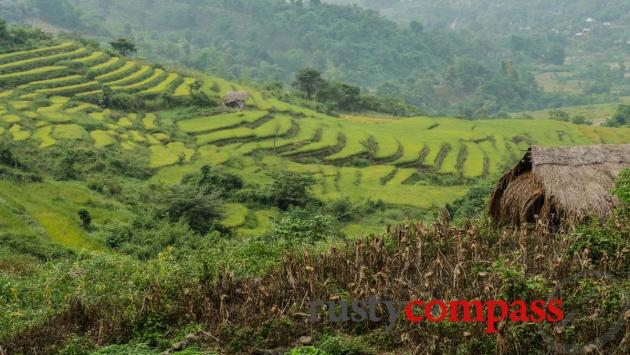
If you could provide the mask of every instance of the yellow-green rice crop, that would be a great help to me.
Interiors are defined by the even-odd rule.
[[[269,113],[266,111],[245,111],[247,112],[242,112],[195,118],[189,120],[179,121],[178,125],[181,130],[188,133],[195,133],[216,130],[220,129],[257,121]]]
[[[115,144],[116,142],[115,138],[112,137],[107,131],[99,130],[95,130],[90,132],[91,139],[95,142],[95,146],[99,148],[106,147]]]
[[[55,139],[51,137],[52,129],[53,131],[53,126],[46,126],[36,129],[32,137],[40,142],[39,148],[46,148],[52,146],[56,144],[56,140]]]
[[[175,164],[180,161],[185,162],[189,162],[194,154],[195,151],[186,147],[182,142],[175,142],[174,143],[170,143],[166,146],[158,145],[154,145],[149,148],[151,152],[151,159],[149,165],[152,169]]]
[[[86,130],[81,126],[77,124],[66,124],[64,125],[55,125],[53,132],[53,137],[59,140],[82,140],[87,138],[88,134]]]
[[[157,128],[156,123],[156,115],[153,113],[147,113],[143,119],[143,124],[145,128],[149,130]]]
[[[141,92],[144,94],[156,94],[165,93],[171,84],[179,78],[179,75],[175,73],[170,73],[166,79],[157,85],[150,88]]]

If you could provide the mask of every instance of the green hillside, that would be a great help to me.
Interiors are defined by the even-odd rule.
[[[606,220],[592,219],[574,229],[537,223],[516,227],[494,222],[484,211],[494,182],[533,145],[553,146],[630,142],[629,105],[592,105],[489,117],[462,107],[470,119],[424,115],[401,118],[383,114],[419,112],[393,98],[360,89],[309,68],[301,69],[290,92],[277,83],[234,82],[181,66],[164,65],[144,60],[134,50],[134,42],[121,37],[110,44],[111,52],[91,39],[72,34],[56,35],[0,22],[0,354],[353,354],[410,353],[429,348],[433,353],[485,353],[554,352],[544,338],[576,343],[575,351],[595,345],[590,340],[611,328],[622,329],[627,307],[630,236],[629,220],[630,171],[621,171],[613,192],[621,204]],[[483,307],[483,322],[418,323],[403,316],[393,323],[389,304],[375,310],[381,322],[348,325],[309,321],[309,303],[315,300],[443,298],[449,300],[529,301],[550,299],[564,296],[568,324],[503,317],[490,319],[496,308]],[[201,5],[193,18],[203,18],[203,5],[220,4],[237,12],[242,6],[260,16],[265,3],[307,16],[317,3],[323,13],[337,9],[317,1],[201,1],[178,2],[174,7]],[[484,72],[507,85],[495,85],[463,74],[480,68],[468,60],[454,60],[453,83],[482,85],[499,92],[520,86],[512,64],[505,62],[501,72]],[[72,10],[76,0],[30,0],[22,2],[0,1],[0,8],[13,3],[17,15],[36,4],[38,20],[64,17],[67,24],[86,15]],[[349,14],[378,18],[375,13],[348,7],[336,18],[360,38],[365,26],[379,34],[391,26],[370,27],[371,20],[355,27]],[[158,0],[151,2],[84,2],[107,9],[145,5],[149,14],[169,17],[156,6],[174,4]],[[621,331],[591,351],[630,353]],[[167,32],[153,38],[163,48],[188,48]],[[175,13],[167,26],[193,29]],[[608,120],[609,127],[587,124],[584,116]],[[223,102],[226,97],[248,97],[233,108]],[[233,57],[240,54],[217,39],[216,46]],[[496,323],[497,333],[489,334],[483,329]],[[265,23],[273,27],[278,17],[269,16]],[[147,25],[141,16],[133,18],[139,26]],[[250,76],[245,69],[234,76]],[[282,21],[302,21],[301,16]]]
[[[440,117],[416,117],[400,119],[353,116],[332,117],[267,97],[255,89],[198,74],[179,74],[146,64],[88,49],[74,42],[65,42],[43,48],[0,54],[0,82],[4,90],[0,93],[0,135],[5,142],[30,144],[44,151],[56,146],[87,147],[98,150],[122,150],[146,158],[146,168],[152,172],[148,183],[175,185],[188,174],[198,172],[204,165],[219,166],[242,177],[246,183],[265,184],[271,181],[269,172],[288,171],[312,175],[317,181],[313,188],[314,195],[325,201],[348,200],[358,204],[368,200],[381,201],[395,209],[415,208],[426,211],[443,206],[462,196],[473,181],[494,177],[519,158],[529,145],[572,145],[596,143],[617,143],[630,141],[630,129],[602,128],[541,119],[468,120]],[[168,96],[176,99],[190,95],[189,85],[198,82],[202,91],[211,97],[219,97],[227,91],[242,90],[251,94],[247,110],[241,112],[218,107],[210,109],[192,109],[180,106],[151,112],[102,108],[103,90],[111,89],[114,93],[126,93],[145,99]],[[43,207],[12,193],[16,187],[4,184],[0,190],[5,211],[18,208],[48,231],[48,219],[67,224],[68,231],[59,241],[68,246],[80,246],[85,233],[64,218],[39,215]],[[241,230],[241,235],[266,234],[270,217],[277,215],[277,211],[238,203],[226,205],[226,225]],[[348,232],[375,230],[401,216],[395,214],[388,218],[384,217],[350,223],[345,227]],[[101,199],[88,189],[82,192],[62,184],[55,188],[88,196],[70,204],[77,208]],[[47,189],[35,183],[33,189]],[[59,203],[55,197],[49,197],[53,204]]]

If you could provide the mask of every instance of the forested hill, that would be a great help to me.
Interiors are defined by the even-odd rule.
[[[400,22],[418,21],[426,26],[455,29],[463,29],[502,36],[525,30],[534,33],[555,29],[559,32],[567,31],[569,35],[583,30],[585,19],[590,18],[599,22],[609,22],[617,30],[611,31],[612,35],[621,34],[620,28],[629,21],[628,2],[624,0],[530,0],[526,1],[514,0],[447,0],[441,1],[421,0],[323,0],[326,2],[336,4],[356,4],[360,6],[377,10],[388,17]]]
[[[504,94],[491,93],[485,112],[496,112],[502,109],[519,109],[532,106],[539,101],[531,80],[522,74],[520,83],[503,81],[495,75],[501,71],[501,60],[492,55],[488,45],[474,41],[468,36],[447,31],[426,31],[399,25],[371,10],[312,2],[288,2],[277,0],[190,0],[175,2],[164,0],[110,1],[81,0],[28,0],[24,6],[12,9],[9,19],[21,21],[34,15],[55,26],[87,32],[104,40],[120,37],[130,38],[138,44],[141,56],[164,61],[172,61],[233,79],[246,79],[260,82],[281,81],[288,85],[296,71],[305,66],[311,66],[322,71],[328,79],[348,82],[385,96],[397,96],[428,111],[458,106],[459,102],[487,96],[489,91],[498,91]],[[481,82],[496,82],[492,88],[482,91]],[[16,0],[1,3],[6,7]]]
[[[338,6],[315,1],[253,0],[187,0],[176,2],[164,0],[106,1],[88,0],[6,0],[0,3],[10,21],[41,22],[64,29],[81,31],[106,41],[119,37],[129,38],[138,44],[140,56],[164,62],[174,62],[229,78],[260,82],[282,81],[287,86],[300,68],[310,66],[322,72],[328,80],[352,83],[381,96],[399,97],[429,113],[452,114],[471,117],[494,115],[502,111],[516,111],[602,101],[609,98],[569,94],[555,95],[542,93],[527,66],[518,60],[519,54],[506,49],[504,44],[481,40],[472,32],[425,28],[418,23],[398,24],[375,11],[352,6]],[[564,62],[564,52],[549,40],[536,56]]]
[[[363,7],[374,9],[385,16],[403,25],[414,23],[413,26],[469,33],[472,36],[489,41],[512,52],[525,52],[538,61],[562,64],[561,52],[572,58],[571,62],[604,62],[625,57],[627,62],[630,55],[630,3],[626,0],[530,0],[526,1],[514,0],[448,0],[444,1],[422,0],[325,0],[329,3],[342,4],[357,4]]]

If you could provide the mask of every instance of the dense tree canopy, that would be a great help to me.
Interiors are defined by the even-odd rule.
[[[292,83],[296,71],[308,66],[319,72],[325,81],[346,83],[387,98],[396,97],[428,113],[457,114],[465,116],[493,115],[503,111],[515,111],[608,101],[614,96],[630,91],[627,81],[601,85],[603,77],[575,78],[580,81],[578,92],[543,92],[535,85],[534,74],[565,63],[567,57],[585,54],[594,56],[604,51],[619,62],[625,48],[625,29],[611,30],[624,22],[623,0],[607,0],[605,10],[584,2],[559,1],[552,4],[538,0],[531,2],[476,0],[469,2],[432,2],[384,1],[368,0],[351,2],[381,10],[398,22],[392,21],[375,11],[353,6],[331,5],[329,1],[239,0],[188,0],[177,2],[161,0],[114,1],[80,0],[30,0],[31,12],[42,14],[53,2],[57,7],[46,20],[65,27],[89,32],[108,42],[115,38],[128,38],[137,44],[140,56],[183,64],[224,77],[266,83],[275,82]],[[581,42],[573,38],[576,31],[582,31],[589,26],[589,37]],[[577,73],[578,66],[564,66],[563,70]],[[569,11],[566,17],[557,17],[558,8]],[[506,74],[502,62],[511,62],[510,72]],[[596,22],[585,23],[586,16],[592,16]],[[312,96],[312,87],[305,96]]]

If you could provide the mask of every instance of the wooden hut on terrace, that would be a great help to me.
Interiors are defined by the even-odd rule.
[[[540,219],[547,224],[556,226],[565,225],[573,225],[588,216],[605,217],[619,202],[611,192],[615,185],[615,179],[623,169],[630,168],[630,143],[621,145],[600,145],[569,147],[531,147],[520,162],[499,179],[492,194],[489,207],[489,213],[496,221],[509,222],[516,226],[526,223],[533,223]]]
[[[244,109],[245,107],[245,103],[251,96],[246,92],[228,92],[224,95],[223,100],[224,104],[229,107]]]

